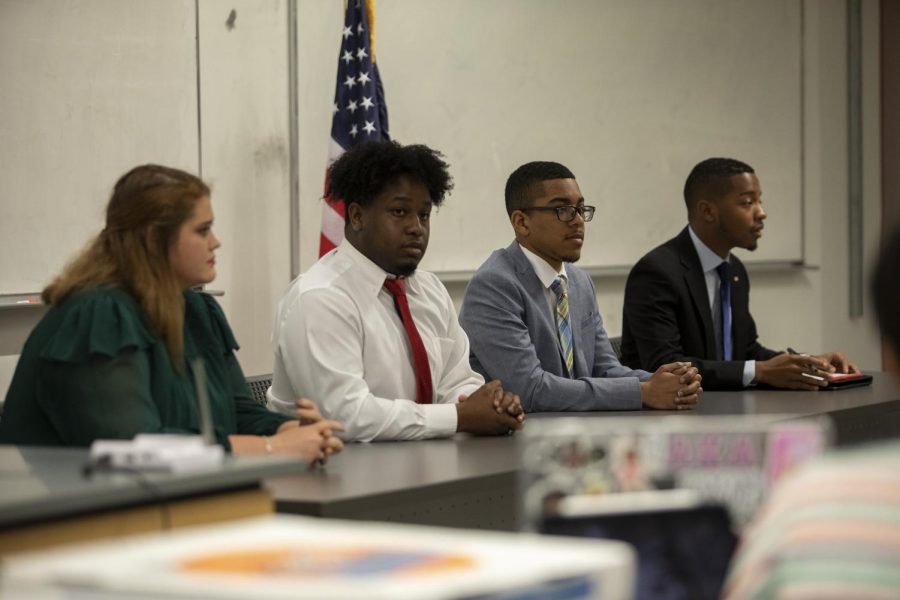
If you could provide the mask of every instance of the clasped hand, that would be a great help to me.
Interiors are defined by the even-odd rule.
[[[279,427],[276,434],[271,439],[272,450],[273,454],[281,454],[301,457],[310,461],[311,465],[324,464],[330,456],[342,450],[344,442],[334,434],[344,431],[343,425],[336,421],[324,419],[315,403],[308,399],[303,398],[296,401],[296,413],[298,420],[287,421]]]
[[[521,428],[525,419],[525,414],[518,396],[508,391],[504,391],[499,380],[494,380],[485,384],[470,395],[460,395],[457,407],[458,422],[457,431],[483,435],[499,435],[511,433]]]
[[[646,407],[665,410],[687,410],[692,408],[696,405],[703,390],[701,386],[702,377],[697,369],[691,366],[691,362],[676,362],[660,366],[650,379],[641,383],[642,402]]]

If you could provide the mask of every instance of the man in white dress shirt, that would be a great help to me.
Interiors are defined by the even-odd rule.
[[[469,341],[460,326],[449,294],[434,274],[415,270],[427,249],[432,208],[440,205],[453,183],[440,154],[422,145],[402,146],[394,142],[371,142],[357,145],[341,156],[331,167],[325,196],[343,199],[346,207],[345,240],[293,282],[279,304],[273,337],[275,363],[272,386],[267,393],[271,409],[294,415],[298,411],[294,398],[309,397],[318,402],[324,416],[345,423],[344,439],[353,441],[408,440],[449,436],[458,431],[479,434],[507,434],[521,427],[524,416],[518,396],[503,391],[500,382],[487,383],[469,367]]]

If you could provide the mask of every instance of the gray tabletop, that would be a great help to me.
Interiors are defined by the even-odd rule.
[[[275,497],[277,511],[333,517],[355,518],[513,530],[516,526],[517,478],[521,465],[521,452],[515,437],[483,438],[458,435],[450,439],[419,442],[395,442],[346,445],[343,453],[332,458],[325,469],[293,476],[267,480],[266,484]],[[703,394],[697,410],[692,412],[639,411],[606,413],[542,413],[529,415],[529,419],[547,419],[560,417],[613,415],[643,418],[665,414],[691,415],[771,415],[774,420],[821,415],[830,417],[835,427],[836,444],[843,445],[900,435],[900,393],[888,375],[875,372],[872,386],[824,392],[801,392],[753,389],[733,392],[708,392]]]
[[[883,411],[888,408],[900,406],[900,394],[892,378],[887,373],[871,373],[874,379],[873,384],[869,386],[807,392],[806,391],[749,389],[736,392],[707,392],[702,395],[696,414],[728,415],[733,414],[789,414],[799,416],[831,415],[845,411],[855,411],[868,408]]]
[[[874,379],[872,385],[827,391],[800,391],[751,388],[739,391],[717,392],[704,392],[695,411],[676,413],[683,415],[770,415],[775,419],[817,416],[828,416],[834,425],[836,446],[845,446],[880,439],[900,436],[900,390],[888,373],[871,373]],[[666,413],[666,411],[631,411],[602,413],[608,415],[642,418]],[[563,413],[539,413],[528,416],[533,419],[542,419],[558,417]],[[598,416],[595,412],[567,413],[568,416]]]
[[[364,443],[348,444],[342,453],[331,458],[325,468],[298,475],[267,480],[266,485],[275,498],[277,511],[340,518],[358,518],[415,523],[514,530],[516,518],[507,512],[514,503],[513,493],[521,464],[520,453],[513,437],[477,437],[458,435],[449,439],[408,442]]]
[[[87,478],[82,471],[88,457],[87,449],[0,446],[0,528],[22,525],[32,522],[173,499],[226,490],[255,487],[262,478],[303,472],[308,468],[298,460],[277,458],[227,456],[221,466],[213,469],[180,474],[148,473],[138,476],[122,473],[96,473]]]

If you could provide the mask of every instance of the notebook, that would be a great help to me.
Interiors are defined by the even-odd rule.
[[[824,390],[836,390],[871,385],[873,381],[873,376],[860,373],[836,373],[832,375],[832,379],[828,386],[820,389]]]

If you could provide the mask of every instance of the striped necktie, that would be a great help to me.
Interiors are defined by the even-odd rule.
[[[573,347],[573,339],[569,316],[569,307],[566,278],[563,275],[554,280],[550,287],[551,291],[555,294],[557,300],[555,313],[559,339],[569,377],[573,375],[574,360]]]

